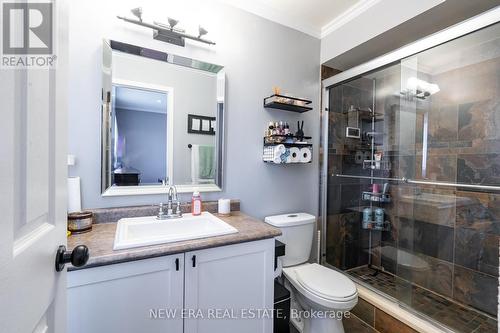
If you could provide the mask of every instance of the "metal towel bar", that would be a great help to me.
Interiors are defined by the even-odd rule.
[[[350,175],[334,174],[334,176],[344,178],[366,179],[375,180],[379,180],[392,181],[404,183],[424,185],[432,185],[450,187],[457,187],[466,188],[487,190],[494,191],[500,191],[500,186],[481,185],[471,184],[456,183],[435,181],[415,180],[404,178],[398,178],[376,177],[366,176]]]

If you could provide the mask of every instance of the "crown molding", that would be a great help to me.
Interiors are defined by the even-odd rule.
[[[361,0],[357,2],[352,6],[321,28],[309,23],[298,16],[288,14],[278,8],[269,5],[263,2],[263,0],[255,0],[251,1],[245,0],[216,0],[219,2],[250,13],[309,35],[319,39],[321,39],[337,29],[346,24],[367,10],[381,1],[382,0]]]
[[[361,0],[352,6],[344,12],[322,27],[319,38],[323,38],[363,13],[367,10],[381,1],[382,0]]]

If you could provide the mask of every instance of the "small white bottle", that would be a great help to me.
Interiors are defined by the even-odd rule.
[[[196,216],[201,215],[202,207],[202,200],[200,194],[201,193],[197,190],[196,189],[193,193],[191,203],[191,212],[193,216]]]

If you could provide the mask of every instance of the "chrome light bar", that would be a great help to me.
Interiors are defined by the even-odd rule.
[[[117,16],[117,18],[125,21],[126,22],[149,28],[153,29],[153,38],[165,42],[185,47],[185,38],[211,45],[215,45],[215,42],[200,37],[208,33],[208,31],[200,26],[198,36],[187,34],[184,30],[175,28],[175,26],[179,21],[169,18],[169,24],[165,24],[157,22],[149,23],[142,21],[142,9],[138,8],[133,8],[132,13],[139,19],[133,19],[122,16]]]

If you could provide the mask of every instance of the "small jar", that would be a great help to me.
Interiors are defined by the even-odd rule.
[[[93,213],[88,211],[81,212],[74,212],[68,214],[68,224],[67,226],[68,230],[74,234],[83,233],[91,231],[93,222]]]

